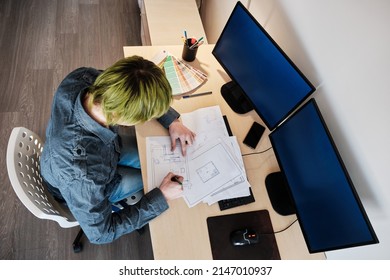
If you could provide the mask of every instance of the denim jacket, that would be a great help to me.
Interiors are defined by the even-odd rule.
[[[112,213],[112,205],[108,198],[121,179],[116,169],[120,153],[118,135],[115,128],[105,128],[92,119],[85,111],[82,105],[82,96],[102,71],[91,68],[79,68],[69,74],[61,83],[53,99],[51,115],[46,132],[46,138],[43,152],[41,158],[41,173],[49,188],[56,196],[66,201],[67,205],[87,236],[91,243],[99,244],[108,243],[127,233],[140,228],[167,209],[168,205],[159,188],[155,188],[144,196],[136,205],[127,207],[118,212]],[[171,108],[168,112],[158,120],[166,128],[180,115]]]

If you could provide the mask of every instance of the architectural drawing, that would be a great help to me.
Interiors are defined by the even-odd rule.
[[[212,204],[221,199],[248,195],[250,186],[246,178],[244,166],[238,143],[236,137],[229,137],[219,106],[213,106],[206,108],[202,108],[190,113],[185,113],[181,115],[182,121],[187,127],[196,133],[196,138],[192,145],[187,148],[187,156],[183,157],[180,147],[176,147],[175,151],[171,151],[171,140],[169,136],[146,137],[148,190],[159,186],[166,175],[171,172],[184,178],[183,185],[183,198],[190,208],[201,202]]]
[[[205,183],[216,176],[220,174],[220,173],[215,165],[212,161],[210,161],[196,170],[196,172],[199,176],[201,179],[203,183]]]
[[[170,172],[185,178],[183,182],[183,186],[190,187],[189,180],[188,165],[187,158],[183,157],[181,153],[181,149],[177,148],[173,151],[171,151],[171,145],[169,137],[154,137],[148,139],[148,156],[150,160],[150,166],[148,166],[148,171],[149,185],[156,187],[160,184],[164,177]]]

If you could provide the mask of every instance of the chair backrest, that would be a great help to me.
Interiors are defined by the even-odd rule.
[[[79,225],[70,212],[68,208],[58,203],[48,191],[44,183],[40,174],[40,157],[43,150],[43,144],[39,136],[33,132],[23,127],[15,127],[12,131],[8,142],[6,159],[7,161],[7,169],[10,181],[13,188],[18,197],[27,209],[38,218],[43,219],[55,220],[61,227],[66,228],[77,226]]]

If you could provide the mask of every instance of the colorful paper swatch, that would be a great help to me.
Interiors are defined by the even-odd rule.
[[[190,92],[192,91],[204,83],[207,79],[207,75],[201,71],[189,65],[183,61],[177,58],[166,51],[161,51],[151,60],[158,66],[163,69],[170,84],[172,88],[172,95],[178,95]]]

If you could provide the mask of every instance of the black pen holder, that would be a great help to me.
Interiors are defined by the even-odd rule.
[[[182,59],[188,62],[191,62],[195,60],[198,48],[198,46],[192,47],[191,43],[191,39],[187,39],[183,46]]]

